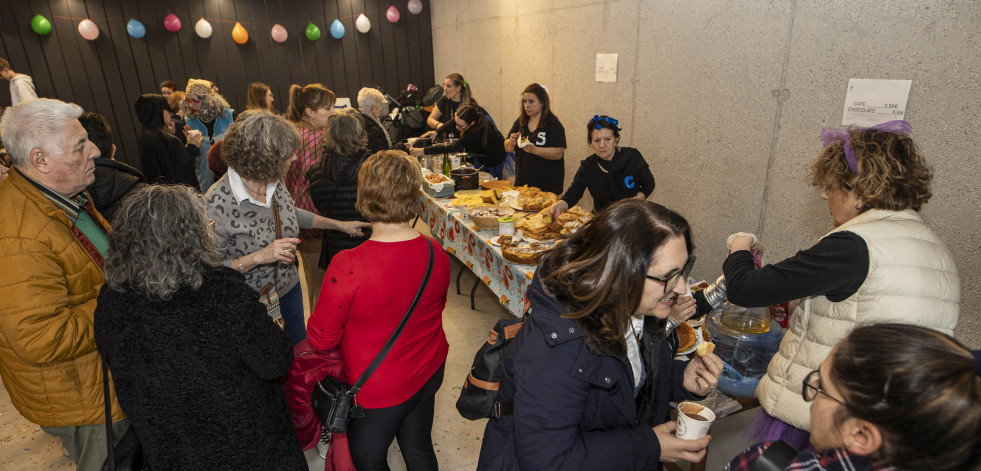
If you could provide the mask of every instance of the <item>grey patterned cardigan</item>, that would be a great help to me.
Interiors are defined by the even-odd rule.
[[[276,239],[275,223],[273,207],[264,207],[256,205],[247,199],[239,202],[233,194],[226,174],[210,188],[206,195],[208,217],[216,221],[215,230],[219,238],[219,247],[223,254],[226,266],[233,268],[232,263],[235,258],[250,254],[267,246]],[[284,183],[281,179],[272,198],[279,203],[279,213],[281,221],[281,237],[297,238],[300,228],[307,229],[313,226],[313,213],[295,207],[292,197],[286,188]],[[257,291],[274,280],[274,263],[257,266],[245,274],[247,284]],[[279,279],[277,290],[282,296],[299,283],[298,269],[291,263],[280,263],[279,268]]]

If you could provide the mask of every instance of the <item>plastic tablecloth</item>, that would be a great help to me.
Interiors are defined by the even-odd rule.
[[[491,244],[490,239],[497,235],[496,231],[479,231],[472,221],[461,221],[459,210],[450,204],[452,198],[434,198],[420,190],[418,201],[420,219],[428,225],[433,235],[440,239],[446,252],[453,255],[466,265],[483,283],[487,285],[509,312],[516,316],[521,316],[525,309],[527,288],[533,277],[536,267],[512,263],[504,259],[500,247]]]

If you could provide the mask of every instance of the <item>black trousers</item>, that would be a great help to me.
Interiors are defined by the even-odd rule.
[[[434,416],[435,395],[441,386],[443,379],[445,363],[433,375],[416,394],[401,404],[387,408],[365,409],[365,417],[350,421],[348,429],[348,442],[352,458],[358,471],[388,471],[387,456],[389,446],[396,437],[408,471],[420,471],[437,470],[438,466],[431,435]]]

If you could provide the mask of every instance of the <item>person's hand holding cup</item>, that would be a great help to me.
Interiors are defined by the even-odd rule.
[[[706,436],[710,428],[716,417],[713,411],[707,407],[693,402],[681,402],[678,406],[677,428],[675,432],[676,437],[683,440],[697,440]]]

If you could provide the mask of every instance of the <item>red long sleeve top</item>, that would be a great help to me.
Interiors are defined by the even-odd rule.
[[[434,264],[432,274],[420,301],[395,345],[358,394],[358,403],[367,408],[380,408],[398,405],[414,395],[445,361],[449,347],[442,325],[442,313],[445,306],[450,277],[449,258],[434,240],[421,236],[411,240],[399,242],[379,242],[370,240],[353,249],[342,251],[333,258],[327,270],[316,307],[308,323],[308,338],[314,347],[324,350],[340,344],[346,378],[350,384],[355,382],[382,348],[396,328],[410,305],[425,275],[429,254],[427,243],[434,244]]]

